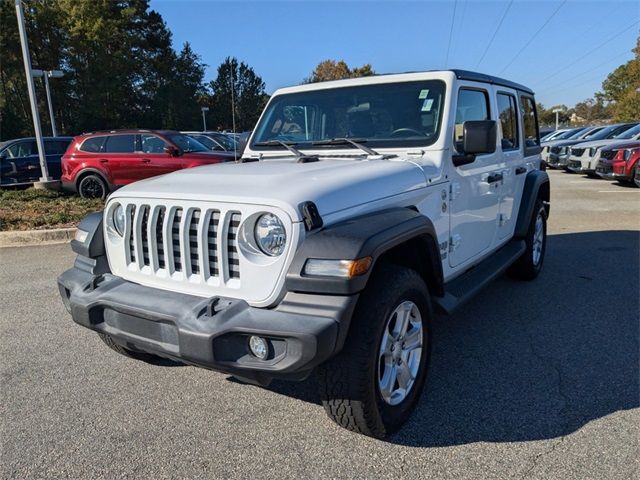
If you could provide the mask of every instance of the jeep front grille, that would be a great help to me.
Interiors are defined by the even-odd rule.
[[[129,204],[128,209],[129,226],[125,240],[128,267],[165,277],[180,273],[182,278],[200,277],[205,282],[210,278],[225,277],[221,280],[240,279],[240,264],[238,254],[238,231],[242,217],[240,212],[234,211],[222,212],[218,209],[208,208],[188,208]]]

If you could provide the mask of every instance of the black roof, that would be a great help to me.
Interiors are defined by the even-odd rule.
[[[531,89],[523,85],[501,78],[489,75],[471,71],[455,69],[451,69],[455,74],[458,79],[464,80],[475,81],[508,87],[528,93],[533,95],[534,93]]]
[[[10,143],[13,143],[19,141],[34,141],[37,139],[34,137],[25,137],[21,138],[10,139],[0,142],[0,145],[4,146]],[[55,140],[70,141],[74,138],[70,136],[59,136],[55,137],[47,136],[43,136],[42,139],[45,140]]]

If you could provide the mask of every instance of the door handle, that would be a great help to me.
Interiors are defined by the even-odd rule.
[[[149,163],[152,161],[149,159],[142,159],[142,163]]]
[[[487,183],[489,183],[489,184],[497,182],[503,180],[503,174],[501,173],[497,173],[493,174],[490,174],[487,178]]]
[[[519,167],[515,169],[515,173],[516,175],[520,175],[527,172],[527,168],[525,167]]]
[[[102,163],[108,163],[108,159],[100,159],[99,162]]]

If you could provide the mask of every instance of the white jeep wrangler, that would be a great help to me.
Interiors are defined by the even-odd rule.
[[[311,84],[278,90],[267,105],[239,162],[190,169],[138,182],[114,192],[101,213],[83,219],[71,248],[78,254],[75,266],[58,277],[61,296],[74,321],[97,332],[110,347],[127,356],[143,359],[159,356],[231,374],[243,380],[264,385],[275,379],[304,379],[316,370],[325,411],[342,427],[379,438],[401,427],[418,401],[426,376],[432,340],[429,325],[434,310],[449,313],[506,270],[515,278],[530,280],[537,276],[543,264],[549,208],[549,178],[540,168],[539,136],[533,91],[510,81],[466,71],[432,71]]]

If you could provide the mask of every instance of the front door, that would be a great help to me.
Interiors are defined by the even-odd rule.
[[[170,145],[158,136],[151,134],[140,134],[139,141],[142,161],[146,163],[146,173],[147,177],[158,176],[178,170],[182,167],[182,159],[178,156],[172,156],[165,152],[164,148]]]
[[[452,168],[450,195],[450,219],[449,262],[451,267],[459,266],[480,256],[492,246],[496,234],[500,195],[500,176],[498,151],[490,154],[478,155],[473,163]],[[495,109],[491,100],[491,93],[484,85],[466,81],[460,88],[457,95],[455,128],[453,150],[454,154],[462,154],[463,146],[462,141],[463,125],[465,121],[495,119]]]
[[[29,183],[36,181],[42,176],[39,158],[35,140],[24,140],[12,144],[5,149],[1,154],[0,181],[2,185],[11,185]]]

